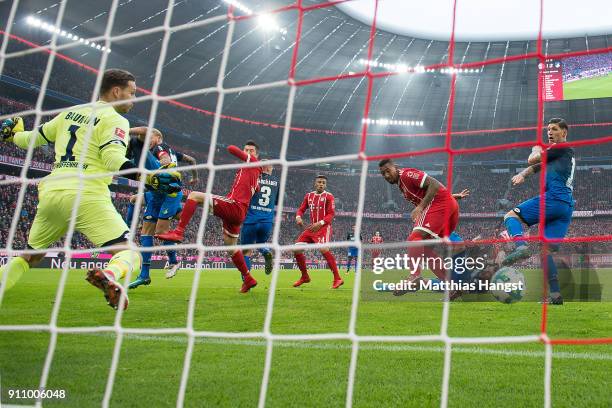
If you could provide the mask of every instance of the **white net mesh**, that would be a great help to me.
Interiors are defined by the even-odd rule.
[[[230,12],[178,24],[173,23],[173,10],[178,2],[171,0],[159,15],[160,25],[121,34],[114,33],[113,26],[121,1],[113,0],[102,34],[88,41],[111,49],[114,43],[158,33],[160,51],[152,77],[150,92],[137,98],[136,103],[151,103],[147,124],[159,123],[159,105],[204,95],[217,95],[213,120],[205,163],[180,168],[184,171],[196,169],[208,172],[205,193],[212,194],[216,173],[250,166],[246,164],[218,164],[215,160],[219,143],[221,122],[229,117],[225,112],[227,95],[282,89],[286,91],[287,99],[278,158],[271,159],[268,163],[281,167],[279,199],[271,244],[275,254],[274,269],[270,279],[264,323],[261,330],[253,332],[223,332],[198,330],[195,324],[196,306],[201,284],[202,268],[196,266],[189,296],[186,327],[135,328],[122,326],[123,310],[118,309],[112,326],[61,326],[58,319],[70,269],[70,261],[74,253],[93,252],[97,249],[76,249],[72,246],[77,210],[75,205],[64,244],[60,249],[66,257],[48,324],[2,324],[0,328],[2,332],[41,331],[50,333],[49,344],[38,386],[41,391],[47,388],[59,334],[80,333],[112,333],[116,335],[102,406],[110,406],[118,370],[122,364],[120,356],[125,335],[183,335],[188,338],[176,402],[177,406],[184,406],[189,382],[195,379],[190,376],[196,340],[204,338],[235,340],[259,339],[265,341],[265,357],[258,402],[259,407],[265,406],[269,390],[275,343],[311,341],[349,341],[351,345],[346,388],[346,406],[353,406],[360,346],[371,343],[443,343],[444,356],[440,392],[440,407],[448,407],[453,345],[545,342],[544,375],[544,407],[551,407],[552,346],[544,328],[541,334],[491,337],[449,337],[450,302],[443,303],[439,335],[362,335],[357,330],[362,284],[361,266],[365,261],[363,252],[372,249],[374,245],[350,241],[339,241],[329,244],[312,245],[312,249],[327,247],[340,248],[355,246],[359,247],[358,268],[352,289],[349,324],[346,331],[338,333],[286,334],[273,332],[273,317],[283,252],[291,251],[294,246],[281,244],[283,211],[290,170],[294,168],[354,161],[360,162],[359,193],[355,214],[356,235],[362,231],[370,161],[391,155],[366,156],[367,123],[362,123],[361,148],[352,153],[297,160],[290,159],[289,148],[296,95],[301,87],[322,86],[332,88],[337,81],[357,79],[366,86],[363,118],[369,118],[373,97],[372,85],[376,78],[368,64],[363,72],[329,76],[322,75],[307,79],[297,79],[296,68],[303,59],[298,58],[303,19],[308,12],[332,7],[334,3],[299,2],[280,11],[297,13],[294,24],[295,36],[287,54],[271,62],[282,63],[283,58],[289,61],[287,78],[266,81],[256,77],[246,85],[233,78],[234,67],[228,73],[228,62],[232,48],[242,37],[236,39],[236,23],[258,16],[237,2],[228,1]],[[221,24],[224,31],[223,46],[218,58],[218,72],[215,83],[201,87],[181,88],[180,92],[161,95],[161,81],[169,70],[168,53],[171,37],[184,31],[207,27]],[[36,104],[33,108],[19,110],[20,115],[35,115],[34,126],[43,123],[45,118],[58,113],[63,109],[44,109],[45,96],[57,56],[80,45],[79,40],[58,42],[63,33],[54,30],[48,45],[9,52],[9,43],[13,40],[12,31],[21,2],[15,1],[11,4],[0,50],[0,74],[9,60],[37,53],[49,53]],[[15,244],[28,187],[40,181],[27,175],[34,160],[34,148],[30,145],[18,178],[0,180],[1,187],[18,183],[20,188],[4,251],[13,255],[43,253],[47,251],[17,250]],[[201,265],[207,252],[228,249],[206,244],[209,203],[205,201],[196,241],[177,245],[176,250],[197,250],[197,263]],[[446,144],[440,151],[450,151],[455,82],[453,77],[450,96],[442,119],[450,124],[445,131]],[[382,53],[375,45],[376,29],[373,23],[368,43],[361,44],[361,51],[366,52],[368,61],[378,60]],[[64,17],[70,2],[59,2],[53,27],[65,27]],[[94,89],[98,89],[110,54],[103,52],[99,61]],[[136,232],[142,199],[141,193],[136,203],[136,214],[130,228]],[[0,294],[0,307],[8,282],[8,274],[4,274]],[[385,249],[406,248],[405,243],[383,245]],[[144,154],[139,163],[139,172],[147,173]],[[443,62],[447,67],[453,66],[453,42],[449,59]],[[449,161],[449,180],[452,184],[452,151]],[[421,64],[427,52],[423,52],[414,66]],[[142,182],[137,185],[139,194],[145,190]],[[98,95],[95,91],[89,103],[93,105]],[[138,244],[131,239],[130,247],[138,250]],[[267,245],[260,244],[245,247],[257,249]],[[542,107],[540,98],[539,124],[541,125]],[[38,398],[35,406],[41,406],[44,399]],[[265,79],[266,66],[260,72]],[[499,95],[502,80],[496,87]],[[152,135],[148,131],[145,145]],[[166,249],[160,245],[151,250]],[[14,116],[5,113],[2,119]]]

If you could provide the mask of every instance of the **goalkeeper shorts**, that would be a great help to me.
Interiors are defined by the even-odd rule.
[[[126,240],[129,229],[111,201],[111,197],[107,195],[96,195],[83,193],[76,214],[75,230],[80,232],[84,235],[97,247],[114,244]],[[36,214],[29,234],[28,245],[34,249],[45,249],[64,236],[68,230],[72,214],[72,210],[76,200],[77,191],[69,190],[56,190],[45,192],[41,189],[39,193],[39,201]]]

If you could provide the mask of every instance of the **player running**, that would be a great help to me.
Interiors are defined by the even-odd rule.
[[[354,266],[355,272],[357,271],[358,253],[358,247],[354,246],[349,246],[347,252],[347,267],[346,274],[349,274],[351,266],[354,259]],[[354,224],[351,231],[347,234],[346,241],[356,241],[355,228]],[[358,240],[362,241],[363,237],[360,235]]]
[[[147,191],[145,195],[145,208],[140,239],[142,248],[149,248],[153,246],[153,235],[168,232],[170,228],[170,220],[178,214],[181,210],[182,191],[169,194],[161,192]],[[193,157],[174,150],[170,146],[163,142],[163,134],[158,130],[153,128],[150,142],[151,148],[149,152],[159,163],[161,167],[177,167],[179,160],[193,165],[197,162]],[[134,289],[142,285],[147,285],[151,284],[150,271],[150,262],[153,252],[144,250],[142,254],[143,260],[141,271],[138,277],[129,284],[129,289]],[[180,266],[177,259],[176,250],[170,249],[167,252],[169,262],[165,275],[167,279],[174,277]],[[143,127],[131,128],[130,133],[142,139],[146,136],[147,128]],[[193,168],[191,183],[197,182],[197,171]],[[167,241],[163,244],[170,246],[175,243]]]
[[[29,233],[28,248],[42,251],[62,237],[68,229],[78,192],[82,191],[76,215],[75,229],[85,235],[96,247],[127,244],[129,229],[113,205],[108,187],[113,177],[102,174],[135,168],[134,164],[126,158],[126,138],[129,132],[129,121],[120,115],[131,111],[136,90],[135,77],[126,70],[110,69],[104,72],[100,89],[100,99],[92,106],[76,106],[62,112],[50,121],[31,131],[24,131],[23,119],[19,118],[5,120],[1,127],[2,140],[13,143],[26,150],[32,141],[34,147],[54,143],[55,161],[52,172],[41,181],[38,187],[39,201],[36,214]],[[127,250],[112,250],[113,256],[105,269],[90,269],[87,274],[86,280],[102,291],[109,305],[117,310],[124,290],[119,281],[129,271],[136,272],[140,270],[141,258],[137,251]],[[12,258],[6,266],[2,268],[2,273],[24,273],[41,260],[44,254],[26,254]],[[153,177],[147,177],[148,184],[157,184],[167,179],[165,174],[153,183]],[[125,174],[125,178],[138,179],[138,173]],[[84,176],[101,176],[93,178],[80,178],[81,171]],[[127,308],[128,300],[126,295],[123,307]],[[164,181],[162,187],[169,185]]]
[[[516,248],[503,261],[503,265],[511,265],[523,259],[529,258],[531,254],[526,241],[521,239],[523,235],[523,228],[521,222],[529,226],[539,223],[540,209],[540,200],[543,199],[545,207],[544,234],[546,238],[564,238],[571,222],[574,205],[573,194],[573,181],[576,164],[574,149],[567,147],[556,148],[554,145],[567,142],[568,126],[565,120],[560,118],[551,118],[547,127],[548,142],[553,145],[546,150],[546,180],[544,197],[537,196],[523,202],[505,215],[504,222],[509,235],[515,239]],[[549,298],[547,302],[556,305],[564,304],[560,291],[557,270],[553,255],[559,251],[560,243],[550,244],[550,252],[547,256],[549,291]],[[516,186],[523,183],[525,179],[541,170],[542,150],[540,146],[534,146],[528,160],[530,166],[512,178],[512,184]]]
[[[323,244],[329,242],[332,234],[332,228],[331,224],[334,217],[335,211],[334,196],[326,190],[327,182],[327,177],[323,175],[316,175],[314,184],[315,190],[306,194],[302,203],[296,213],[296,223],[300,226],[304,226],[302,216],[308,208],[310,211],[310,217],[311,223],[300,235],[297,240],[296,245],[301,245],[309,243]],[[303,249],[296,249],[294,252],[295,259],[301,272],[301,278],[292,285],[298,287],[311,281],[307,271],[306,260]],[[332,288],[336,289],[344,283],[339,274],[335,258],[328,248],[320,248],[321,253],[325,258],[333,274],[334,278]]]
[[[259,187],[259,178],[262,171],[261,167],[239,168],[236,174],[234,181],[229,193],[225,197],[196,191],[191,191],[183,208],[179,223],[177,228],[167,233],[155,235],[155,237],[166,241],[179,242],[183,241],[185,230],[193,216],[198,205],[203,204],[205,200],[209,200],[209,212],[220,218],[223,222],[223,237],[225,246],[236,245],[242,224],[245,218],[252,197]],[[245,293],[257,285],[257,281],[252,277],[241,250],[231,250],[230,255],[232,260],[241,273],[243,282],[240,292]],[[258,161],[259,146],[254,141],[247,141],[242,151],[241,149],[232,145],[228,147],[228,152],[247,163]]]
[[[415,207],[411,214],[414,225],[412,232],[407,241],[420,241],[448,237],[456,228],[458,221],[458,204],[447,188],[437,180],[420,170],[412,168],[400,168],[390,159],[384,159],[379,162],[380,173],[389,184],[397,184],[406,200],[413,203]],[[428,258],[440,258],[429,245],[416,245],[410,247],[408,251],[410,257],[416,259],[424,255]],[[440,280],[446,280],[446,273],[439,262],[431,262],[435,266],[432,271]],[[416,267],[411,273],[409,280],[413,281],[420,278],[420,268]],[[395,291],[394,295],[403,295],[407,291]]]
[[[259,181],[260,189],[251,199],[247,214],[242,226],[240,241],[241,245],[246,245],[258,243],[266,243],[272,233],[275,214],[275,208],[278,203],[279,181],[277,177],[272,175],[273,169],[273,165],[266,165],[262,167],[262,173]],[[265,273],[269,275],[272,271],[273,254],[269,248],[262,248],[258,250],[263,256],[265,260]],[[252,250],[246,248],[243,253],[247,268],[251,271],[251,258]]]

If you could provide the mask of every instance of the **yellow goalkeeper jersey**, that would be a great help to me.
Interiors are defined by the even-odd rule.
[[[50,121],[45,123],[38,128],[30,132],[20,132],[16,134],[14,140],[17,145],[23,148],[28,148],[31,138],[35,138],[35,146],[39,146],[49,143],[54,143],[55,159],[51,174],[44,178],[40,186],[44,191],[59,190],[76,190],[80,188],[79,163],[83,163],[82,175],[89,176],[117,171],[126,160],[125,156],[129,134],[129,121],[116,112],[112,105],[102,101],[97,101],[93,106],[76,106],[59,114]],[[109,194],[108,186],[112,180],[112,175],[83,179],[83,193]]]

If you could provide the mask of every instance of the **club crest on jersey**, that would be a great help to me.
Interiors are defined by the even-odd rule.
[[[115,128],[114,135],[122,139],[125,139],[126,135],[125,131],[123,129],[119,128]]]

